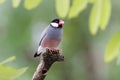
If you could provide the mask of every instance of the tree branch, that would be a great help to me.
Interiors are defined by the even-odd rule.
[[[44,79],[46,76],[48,71],[53,63],[57,61],[64,61],[64,56],[60,55],[60,53],[59,49],[56,49],[52,50],[46,49],[46,52],[41,55],[40,62],[33,76],[32,80],[44,80]]]

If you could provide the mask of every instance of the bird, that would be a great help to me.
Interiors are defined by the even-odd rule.
[[[37,57],[41,55],[42,52],[43,54],[46,48],[47,48],[51,50],[53,49],[57,49],[60,43],[61,43],[63,32],[63,27],[64,21],[60,19],[56,19],[52,20],[48,26],[44,29],[41,35],[38,49],[37,50],[34,55],[34,57]]]

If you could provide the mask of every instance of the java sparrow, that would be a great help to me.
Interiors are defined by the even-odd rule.
[[[41,35],[40,41],[38,49],[34,55],[34,57],[40,56],[41,53],[44,53],[42,52],[46,49],[44,48],[52,49],[56,49],[59,45],[61,41],[62,38],[63,28],[64,21],[60,19],[55,19],[53,20],[52,20],[50,24],[44,29]]]

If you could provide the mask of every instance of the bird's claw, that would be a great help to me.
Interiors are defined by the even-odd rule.
[[[61,53],[62,53],[62,49],[58,49],[50,48],[46,47],[47,50],[48,48],[48,50],[51,54],[52,56],[54,52]]]

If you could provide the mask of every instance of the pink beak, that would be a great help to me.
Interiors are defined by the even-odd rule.
[[[64,23],[63,19],[62,21],[61,19],[59,22],[59,25],[63,25]]]

